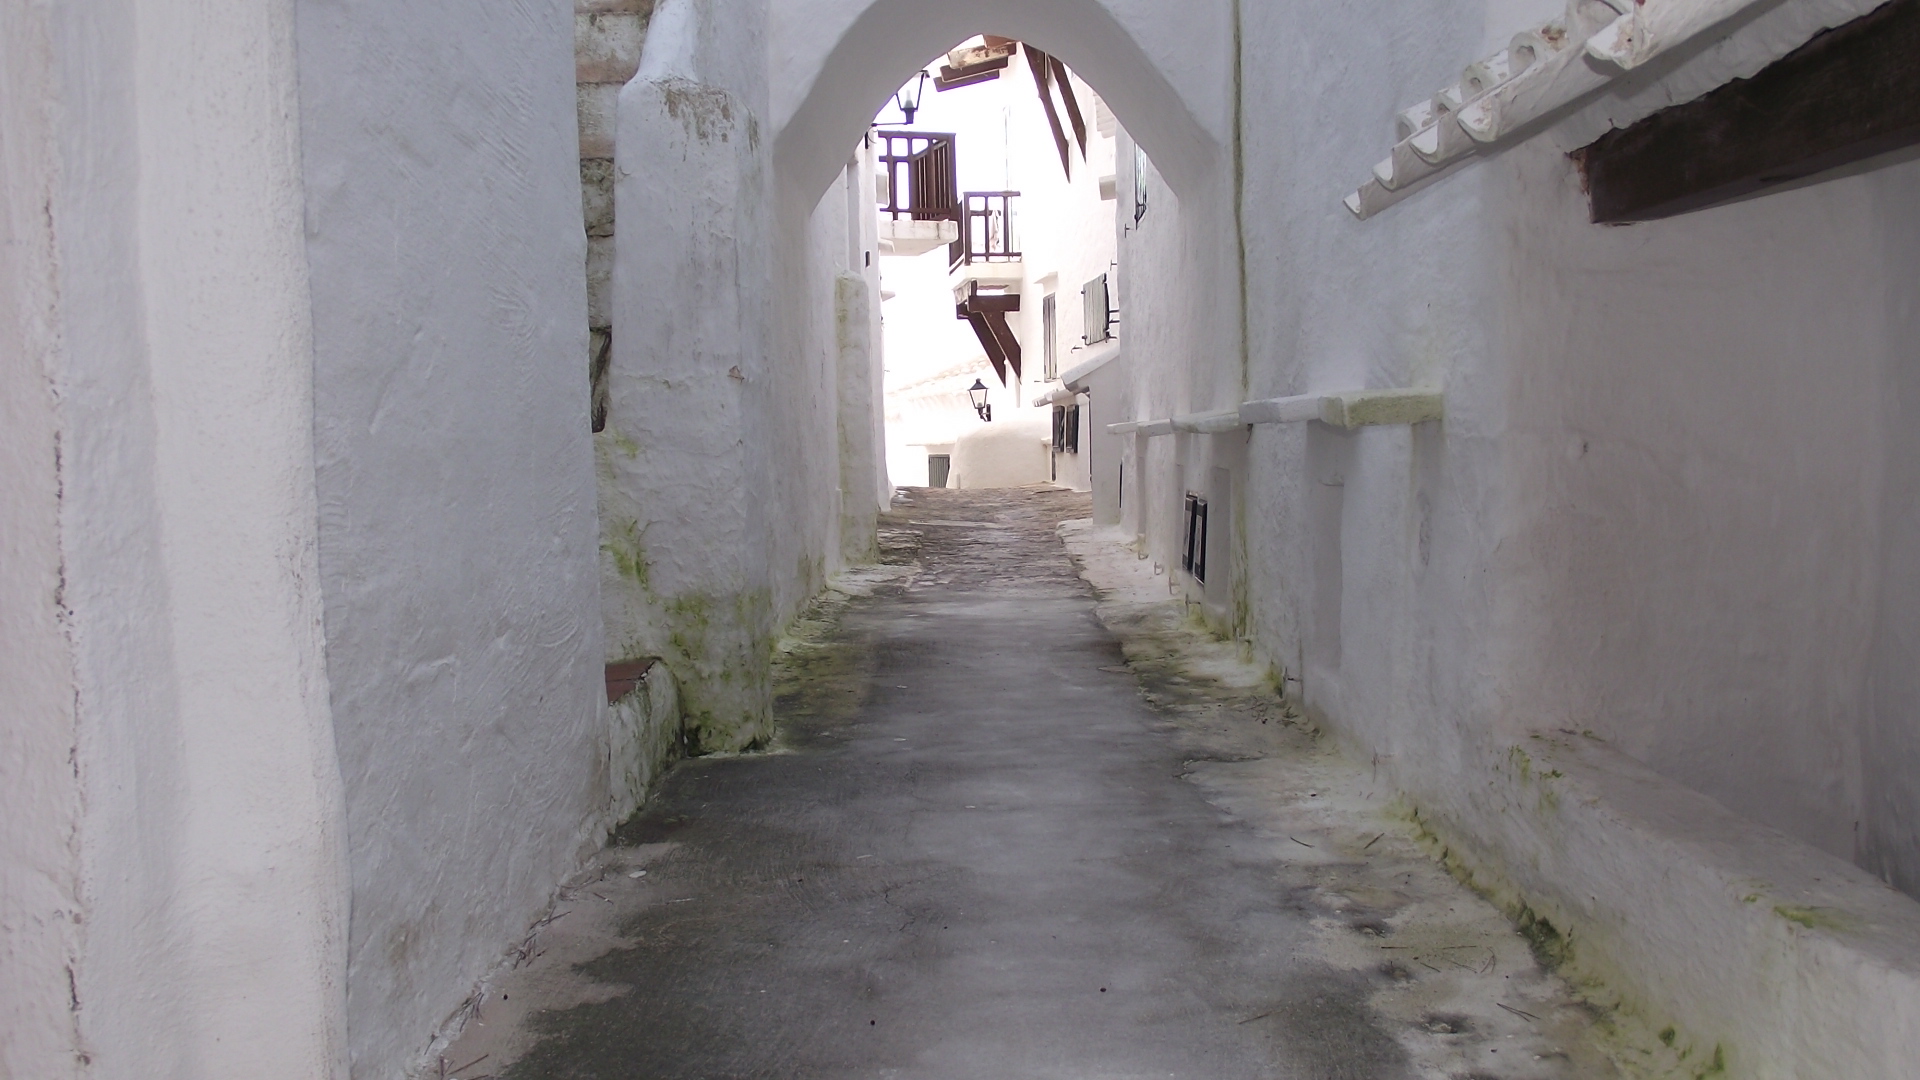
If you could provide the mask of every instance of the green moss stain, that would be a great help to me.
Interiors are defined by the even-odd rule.
[[[771,740],[771,598],[769,590],[760,588],[718,595],[695,591],[668,597],[661,605],[671,666],[679,680],[689,753],[694,755],[762,749]]]
[[[1848,921],[1841,912],[1828,908],[1813,906],[1775,905],[1772,909],[1776,915],[1787,921],[1809,929],[1820,929],[1837,931],[1846,930]]]
[[[1515,922],[1537,960],[1544,967],[1555,969],[1566,963],[1570,956],[1570,943],[1554,924],[1525,904],[1521,904],[1515,918]]]
[[[1799,908],[1775,905],[1774,909],[1775,913],[1785,920],[1798,924],[1810,929],[1815,928],[1818,924],[1811,909]]]
[[[1250,642],[1252,635],[1252,602],[1250,588],[1251,567],[1253,563],[1248,535],[1247,486],[1244,480],[1245,466],[1230,473],[1230,489],[1227,495],[1231,505],[1229,520],[1231,531],[1229,576],[1231,632],[1235,638]]]
[[[1726,1075],[1726,1050],[1718,1043],[1703,1070],[1698,1047],[1687,1045],[1686,1035],[1675,1025],[1651,1017],[1643,1004],[1624,994],[1604,968],[1605,957],[1583,957],[1572,932],[1561,928],[1499,875],[1486,876],[1444,840],[1432,821],[1403,797],[1389,806],[1389,814],[1411,824],[1419,844],[1448,872],[1505,912],[1541,966],[1568,980],[1594,1012],[1599,1047],[1626,1075],[1647,1080],[1705,1080]],[[1514,770],[1535,768],[1523,749],[1516,747],[1508,752]]]
[[[633,582],[643,590],[650,590],[650,574],[641,539],[641,531],[637,521],[630,520],[614,524],[602,539],[602,552],[608,556],[620,578]]]

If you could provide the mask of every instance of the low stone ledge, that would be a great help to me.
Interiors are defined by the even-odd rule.
[[[642,659],[606,664],[609,731],[609,823],[617,824],[633,814],[645,801],[650,789],[671,763],[683,753],[683,725],[677,684],[671,671],[658,659]]]
[[[1492,780],[1477,790],[1438,798],[1421,820],[1445,844],[1448,861],[1534,929],[1541,948],[1562,954],[1565,974],[1647,1022],[1702,1075],[1778,1080],[1830,1077],[1871,1080],[1911,1077],[1920,1058],[1920,903],[1846,862],[1743,818],[1588,736],[1553,734],[1525,738],[1494,765]]]

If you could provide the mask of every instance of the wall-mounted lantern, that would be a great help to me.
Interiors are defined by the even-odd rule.
[[[900,89],[895,96],[896,104],[905,117],[905,123],[909,125],[913,124],[922,99],[925,84],[930,76],[923,68],[915,78]]]
[[[980,379],[976,378],[975,382],[968,390],[971,402],[977,414],[983,422],[991,422],[991,407],[987,400],[988,388]]]

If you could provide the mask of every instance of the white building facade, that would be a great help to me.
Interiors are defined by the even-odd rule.
[[[907,101],[920,89],[914,125],[902,126],[897,99],[876,118],[875,143],[905,147],[904,131],[928,133],[954,147],[953,221],[926,220],[928,208],[908,208],[909,218],[887,197],[911,181],[909,168],[881,169],[884,304],[889,469],[895,485],[972,487],[1051,483],[1085,491],[1091,482],[1082,438],[1085,398],[1064,392],[1059,378],[1109,343],[1116,327],[1115,149],[1120,127],[1106,103],[1061,60],[1020,41],[976,37],[949,51],[902,92]],[[975,289],[1016,304],[999,323],[1017,344],[1018,357],[1009,357],[988,328],[964,319],[967,295]],[[886,243],[887,233],[938,225],[954,244]]]

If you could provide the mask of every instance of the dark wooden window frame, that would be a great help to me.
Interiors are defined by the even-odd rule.
[[[1076,404],[1054,406],[1052,413],[1052,447],[1055,452],[1078,454],[1080,450],[1080,428],[1081,406]]]
[[[1208,513],[1206,498],[1190,493],[1185,498],[1185,543],[1182,565],[1184,570],[1198,583],[1205,584]]]

